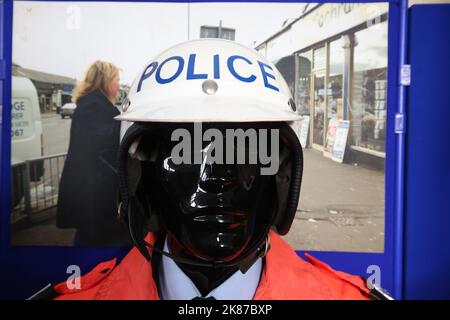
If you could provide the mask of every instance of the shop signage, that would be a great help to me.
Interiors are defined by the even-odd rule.
[[[350,120],[340,120],[337,125],[334,143],[332,156],[332,160],[341,163],[343,162],[345,150],[346,149],[348,133],[350,124]]]
[[[316,8],[296,22],[289,28],[285,30],[275,37],[270,39],[267,43],[262,43],[256,49],[265,56],[268,60],[273,61],[303,49],[356,26],[362,23],[366,23],[368,27],[380,22],[380,16],[388,11],[389,6],[388,3],[348,3],[344,4],[336,3],[326,3],[328,4],[318,5]]]

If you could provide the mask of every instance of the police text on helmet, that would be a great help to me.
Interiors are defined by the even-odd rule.
[[[182,56],[173,56],[169,57],[160,63],[156,61],[152,62],[146,67],[139,80],[136,92],[140,92],[144,81],[155,74],[155,79],[158,84],[167,84],[177,79],[182,73],[186,64],[186,80],[207,79],[211,78],[220,79],[221,75],[220,63],[226,63],[229,73],[236,79],[245,83],[250,83],[256,81],[260,75],[265,87],[272,90],[279,91],[278,87],[271,83],[271,80],[277,80],[272,72],[272,67],[261,61],[256,61],[256,72],[249,74],[244,74],[238,69],[239,63],[244,63],[250,65],[255,64],[249,59],[240,55],[230,55],[225,61],[221,61],[220,55],[216,54],[212,57],[213,63],[212,70],[206,70],[198,71],[196,67],[196,53],[191,53],[186,62]],[[170,64],[175,64],[176,68],[171,68],[172,74],[163,76],[163,69]]]

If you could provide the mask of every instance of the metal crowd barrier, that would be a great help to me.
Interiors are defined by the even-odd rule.
[[[59,183],[67,153],[62,153],[34,159],[12,165],[11,180],[11,203],[12,207],[11,214],[11,224],[23,221],[31,222],[38,214],[45,211],[54,212],[54,210],[47,210],[57,205]]]

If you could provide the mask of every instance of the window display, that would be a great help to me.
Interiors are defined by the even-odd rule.
[[[326,57],[326,50],[325,46],[323,46],[318,48],[314,49],[313,54],[313,102],[314,111],[313,113],[314,117],[313,124],[314,124],[313,131],[313,143],[318,145],[323,146],[324,142],[324,128],[326,128],[325,113],[326,115],[325,98],[325,79]]]
[[[310,96],[311,84],[310,86],[311,78],[311,69],[312,51],[310,50],[305,52],[299,53],[298,58],[298,76],[297,80],[296,101],[298,108],[299,113],[302,115],[310,115]]]
[[[384,22],[355,33],[354,62],[352,102],[350,112],[351,120],[352,144],[357,147],[385,153],[386,122],[387,72],[387,22]]]
[[[341,43],[340,39],[330,42],[329,49],[328,93],[327,101],[328,117],[329,120],[336,117],[339,119],[343,119],[343,82],[344,60],[344,50]]]

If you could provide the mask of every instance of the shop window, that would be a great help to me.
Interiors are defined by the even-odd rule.
[[[354,60],[353,64],[354,68],[352,86],[351,123],[351,141],[353,148],[362,151],[366,149],[374,152],[380,156],[384,156],[385,149],[386,129],[386,118],[387,114],[386,110],[387,84],[387,22],[383,22],[361,31],[355,33]]]
[[[330,42],[328,47],[329,49],[328,60],[329,58],[328,72],[326,86],[327,87],[326,94],[326,132],[324,150],[324,155],[331,157],[333,152],[334,140],[335,142],[334,136],[339,120],[343,120],[344,109],[343,102],[343,86],[344,54],[344,50],[342,46],[342,42],[338,40]]]
[[[313,65],[313,69],[316,70],[324,69],[325,68],[326,60],[326,52],[325,47],[321,47],[314,50]]]
[[[313,143],[322,146],[324,141],[325,112],[325,96],[324,92],[325,86],[325,75],[324,70],[320,72],[315,72],[313,77],[314,87],[314,112],[313,117],[314,115],[313,125],[314,123],[313,132]]]
[[[310,101],[311,79],[312,56],[312,52],[310,49],[309,51],[298,54],[298,76],[297,80],[296,101],[300,115],[310,115]]]
[[[325,114],[326,116],[325,97],[325,78],[326,56],[326,50],[325,46],[318,48],[314,49],[313,54],[313,123],[313,143],[322,147],[324,143],[324,131],[326,127]]]
[[[295,57],[294,55],[290,55],[282,58],[278,61],[275,64],[276,67],[282,75],[287,84],[292,95],[294,94],[295,80]]]
[[[344,50],[342,46],[342,43],[339,39],[330,43],[329,48],[329,63],[327,99],[327,108],[328,120],[333,118],[342,119],[344,118],[343,113],[343,87],[344,55]]]

